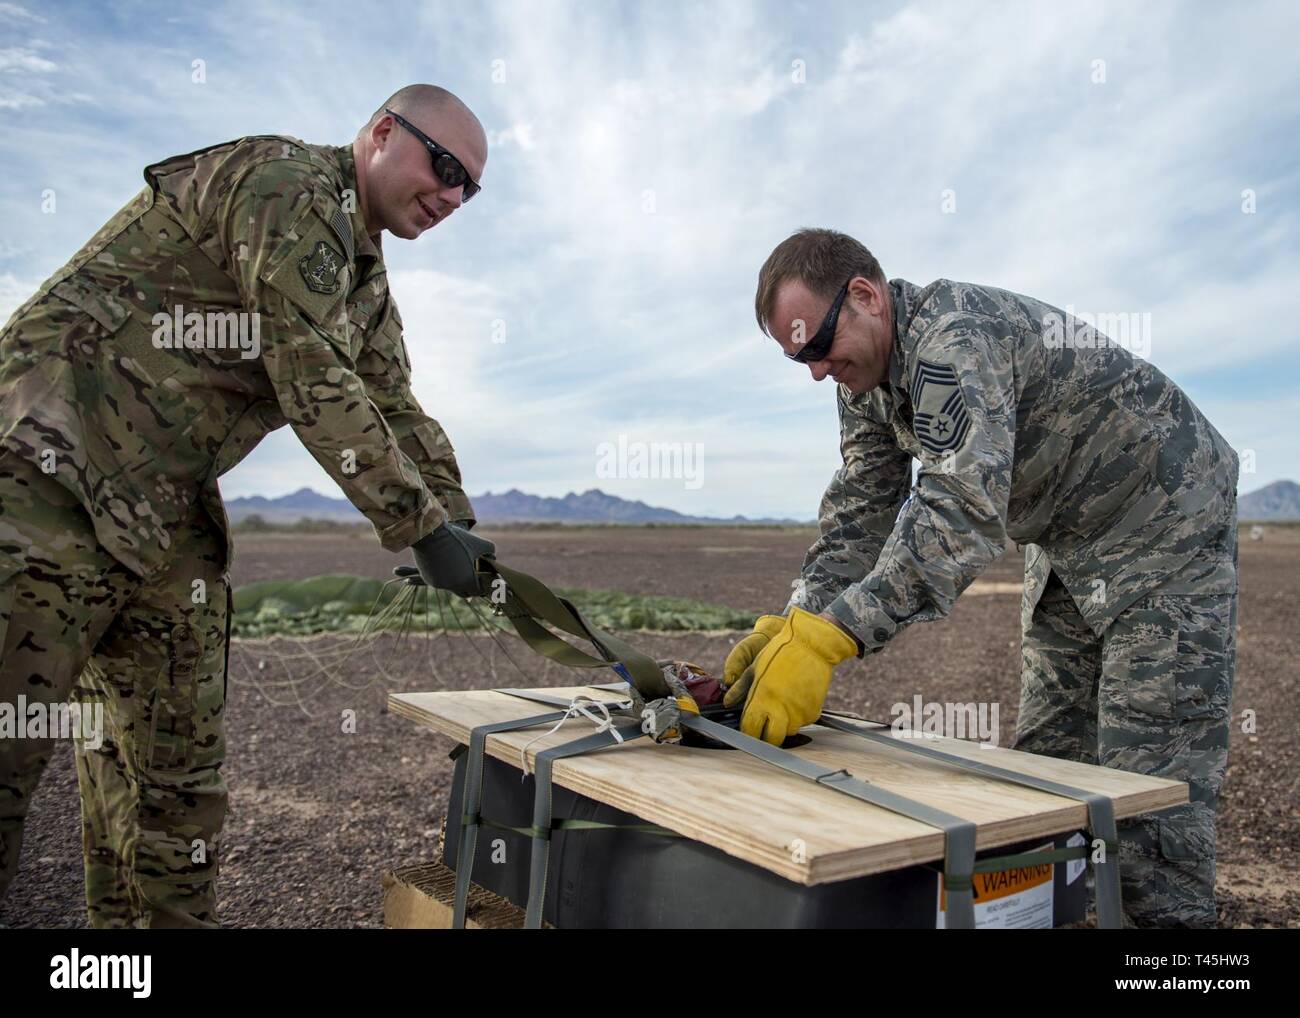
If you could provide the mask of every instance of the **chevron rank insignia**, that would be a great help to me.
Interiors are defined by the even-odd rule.
[[[912,385],[913,422],[916,438],[925,450],[938,455],[960,448],[969,432],[970,420],[955,370],[951,365],[934,364],[920,359]]]

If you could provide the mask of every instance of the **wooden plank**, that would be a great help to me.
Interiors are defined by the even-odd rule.
[[[658,745],[642,739],[555,763],[555,783],[705,843],[799,883],[812,886],[943,858],[943,832],[927,825],[821,787],[735,751]],[[927,761],[903,749],[876,745],[853,735],[811,726],[802,731],[814,741],[792,752],[832,768],[843,768],[865,781],[978,823],[977,847],[982,850],[1086,826],[1086,807],[1082,802],[964,772],[950,765]],[[1117,819],[1188,802],[1185,783],[949,739],[927,739],[927,745],[1114,797]],[[547,706],[489,690],[390,694],[389,709],[465,744],[474,726],[548,712]],[[591,732],[592,723],[579,717],[548,736],[544,727],[489,737],[486,752],[519,768],[523,751],[531,772],[537,752]],[[585,687],[538,690],[568,698],[580,693],[616,701],[617,694]]]

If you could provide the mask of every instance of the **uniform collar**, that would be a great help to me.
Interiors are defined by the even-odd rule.
[[[368,233],[361,207],[353,149],[350,143],[334,149],[337,158],[345,189],[350,189],[357,198],[353,203],[354,207],[349,216],[354,242],[355,255],[359,258],[365,256],[373,259],[382,265],[383,257],[381,241],[382,233],[373,239]]]
[[[896,279],[889,282],[894,319],[893,340],[888,373],[889,389],[894,393],[901,393],[904,389],[901,336],[906,332],[909,316],[909,307],[914,286],[901,279]]]

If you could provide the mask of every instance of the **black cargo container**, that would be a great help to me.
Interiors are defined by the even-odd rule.
[[[553,832],[543,919],[559,928],[933,928],[936,924],[936,867],[918,866],[816,886],[802,886],[695,840],[627,830],[561,831]],[[474,882],[522,907],[527,901],[531,839],[524,835],[481,826],[472,873]],[[510,827],[531,827],[535,780],[506,762],[485,757],[482,817]],[[553,816],[620,824],[645,824],[644,820],[556,785],[553,791]],[[1053,926],[1082,920],[1087,904],[1086,879],[1081,875],[1067,883],[1067,865],[1059,863],[1054,868]],[[458,867],[462,785],[467,755],[458,753],[446,831],[444,863],[454,870]],[[1048,839],[1040,838],[979,853],[977,858],[1008,855],[1043,847]],[[1065,832],[1052,840],[1061,849],[1074,832]]]

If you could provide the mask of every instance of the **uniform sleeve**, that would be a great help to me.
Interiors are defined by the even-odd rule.
[[[870,573],[835,599],[826,610],[855,634],[867,652],[877,651],[904,626],[947,616],[958,596],[1004,549],[1014,446],[1014,389],[1012,354],[1003,323],[989,317],[956,312],[939,318],[918,342],[911,391],[914,430],[923,452],[915,486]]]
[[[389,293],[380,326],[357,358],[357,371],[372,401],[384,417],[402,450],[416,466],[425,484],[452,521],[473,524],[475,520],[473,508],[462,487],[462,477],[451,442],[438,421],[426,415],[412,394],[409,359],[403,337],[401,318],[395,302]]]
[[[911,458],[900,449],[892,432],[844,399],[843,390],[839,389],[842,466],[836,471],[822,499],[819,511],[819,536],[806,555],[801,574],[787,608],[799,607],[812,612],[821,612],[852,583],[861,580],[873,568],[907,495],[911,478]]]
[[[349,356],[347,298],[351,282],[348,249],[326,219],[326,203],[317,192],[311,167],[288,159],[255,166],[231,191],[222,217],[223,239],[246,309],[259,315],[260,356],[283,414],[303,444],[354,505],[370,520],[386,550],[401,550],[435,529],[447,518],[378,407],[371,400]]]

